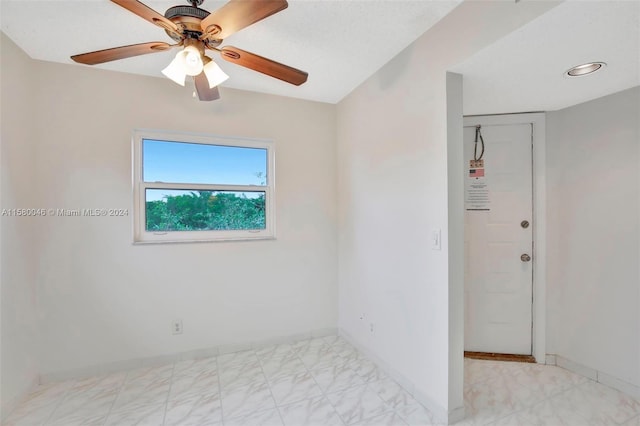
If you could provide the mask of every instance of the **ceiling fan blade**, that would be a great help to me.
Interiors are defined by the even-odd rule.
[[[173,22],[141,2],[136,0],[110,0],[113,2],[135,14],[152,23],[178,35],[178,36],[182,33],[182,29],[180,28]]]
[[[144,43],[118,47],[71,56],[71,59],[78,63],[90,65],[94,65],[121,59],[168,50],[174,46],[163,42],[150,42],[148,43]]]
[[[228,61],[259,72],[281,80],[298,86],[306,82],[308,77],[308,73],[257,55],[231,46],[225,46],[220,51],[222,58]]]
[[[200,101],[211,101],[219,99],[220,97],[219,91],[217,86],[212,87],[214,88],[209,88],[209,84],[204,72],[201,72],[200,74],[194,77],[194,80],[197,94]]]
[[[216,10],[200,22],[205,37],[223,39],[240,30],[250,25],[268,17],[288,7],[287,0],[231,0],[222,7]]]

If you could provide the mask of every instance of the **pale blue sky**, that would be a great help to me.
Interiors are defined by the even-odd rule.
[[[262,185],[266,183],[267,158],[267,150],[259,148],[249,148],[152,140],[144,139],[142,145],[143,153],[143,181],[150,182],[186,183],[211,184],[246,185]],[[163,193],[157,191],[147,191],[147,201],[161,199]],[[185,192],[164,190],[165,195],[177,195]],[[261,173],[263,177],[258,177],[257,173]]]

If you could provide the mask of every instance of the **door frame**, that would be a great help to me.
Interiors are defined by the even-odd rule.
[[[532,286],[533,295],[532,318],[532,354],[535,358],[537,363],[546,364],[546,139],[545,112],[535,112],[533,113],[524,113],[489,115],[463,116],[463,127],[479,125],[499,125],[532,124],[532,154],[533,210],[532,214],[533,224],[533,258],[532,267],[533,271]]]

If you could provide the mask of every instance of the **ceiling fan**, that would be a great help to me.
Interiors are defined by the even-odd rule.
[[[168,50],[175,47],[184,47],[161,73],[183,86],[187,75],[193,77],[198,98],[202,101],[212,101],[220,97],[217,85],[229,78],[212,59],[205,55],[205,50],[217,51],[225,60],[295,85],[300,85],[307,81],[308,73],[231,46],[219,47],[225,38],[238,31],[287,8],[288,4],[286,0],[231,0],[223,6],[211,13],[198,7],[205,0],[188,0],[192,5],[180,5],[169,8],[163,16],[138,0],[110,0],[129,11],[162,28],[177,43],[151,42],[118,47],[70,56],[77,63],[92,65]]]

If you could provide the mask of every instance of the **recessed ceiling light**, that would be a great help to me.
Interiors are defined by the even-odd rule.
[[[607,64],[603,62],[591,62],[587,63],[573,67],[567,71],[566,71],[565,75],[572,77],[576,77],[585,75],[590,74],[599,70]]]

